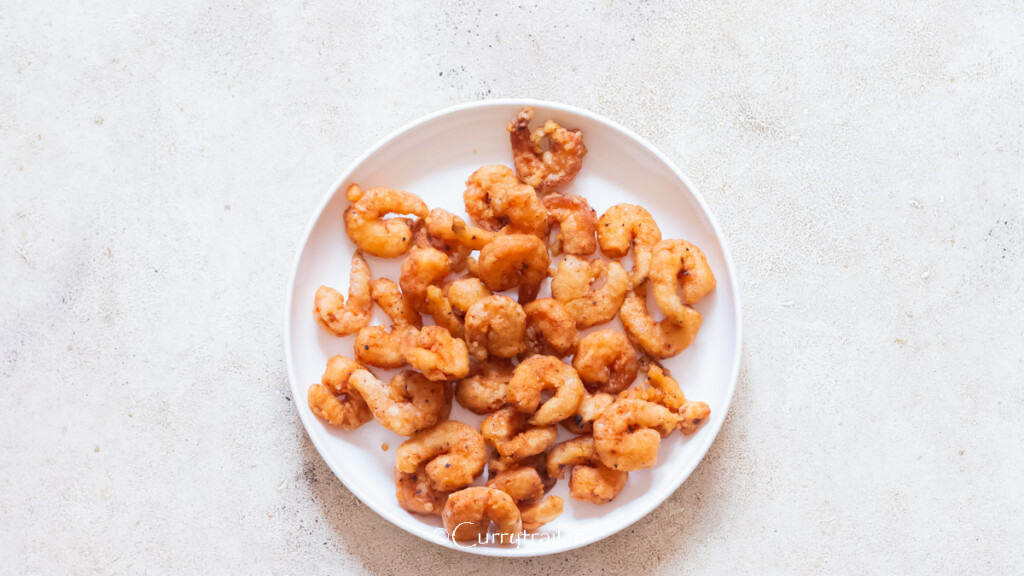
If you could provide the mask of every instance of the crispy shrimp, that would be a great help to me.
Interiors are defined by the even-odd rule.
[[[470,218],[480,226],[491,231],[502,230],[507,233],[520,233],[546,237],[548,230],[548,213],[538,198],[534,188],[519,181],[511,169],[502,165],[489,165],[480,168],[471,175],[466,183],[467,187],[464,193],[464,200],[466,211]]]
[[[497,410],[505,404],[507,387],[513,373],[513,366],[508,360],[493,358],[479,363],[474,367],[471,375],[459,381],[456,385],[455,396],[460,405],[477,414],[488,414]]]
[[[307,402],[313,414],[326,421],[333,426],[348,430],[355,429],[370,420],[373,416],[366,402],[350,384],[350,379],[354,371],[362,369],[361,364],[342,356],[335,356],[329,359],[320,383],[311,385],[308,391]]]
[[[407,362],[430,380],[452,380],[465,377],[469,371],[468,350],[464,341],[453,337],[445,328],[438,326],[428,326],[420,330],[414,330],[404,333],[401,344],[401,350]]]
[[[344,213],[344,221],[347,234],[358,247],[373,255],[386,258],[393,258],[405,253],[409,249],[412,239],[411,221],[406,218],[385,219],[386,214],[411,214],[423,219],[427,214],[427,206],[419,197],[407,192],[385,188],[372,188],[364,191],[356,184],[351,184],[345,192],[350,204]]]
[[[444,242],[451,242],[472,250],[478,250],[495,238],[494,232],[466,224],[463,219],[443,209],[436,208],[431,210],[426,219],[426,228],[429,235]]]
[[[542,201],[549,214],[549,225],[557,224],[559,228],[552,243],[551,252],[556,255],[560,254],[589,255],[594,253],[597,247],[596,234],[598,226],[596,213],[582,196],[567,196],[559,194],[551,194],[545,197]]]
[[[520,412],[531,414],[530,424],[541,426],[554,424],[574,414],[584,394],[584,387],[575,370],[556,357],[540,355],[528,357],[517,366],[508,387],[507,402]],[[542,392],[554,389],[554,395],[542,403]]]
[[[702,322],[702,316],[691,307],[683,307],[688,317],[684,323],[678,324],[667,318],[657,322],[648,314],[645,297],[631,294],[626,297],[620,312],[620,317],[627,334],[631,340],[652,357],[660,359],[671,357],[679,353],[691,344]]]
[[[630,204],[617,204],[608,209],[601,217],[598,222],[597,238],[602,251],[606,255],[613,258],[625,257],[631,247],[634,247],[634,266],[631,277],[634,287],[638,287],[647,279],[650,269],[651,251],[656,244],[661,241],[661,231],[648,211],[642,207]]]
[[[638,360],[636,352],[627,337],[617,330],[603,329],[587,335],[579,341],[572,363],[580,377],[589,390],[615,394],[629,387],[636,378],[638,370]]]
[[[389,329],[382,326],[376,325],[363,328],[357,334],[353,346],[356,359],[365,364],[375,367],[389,369],[398,368],[406,364],[406,360],[401,348],[403,339],[416,332],[416,327],[404,325],[394,326]]]
[[[620,264],[614,261],[608,262],[601,260],[589,261],[570,255],[563,258],[551,283],[552,296],[564,304],[569,312],[576,320],[577,327],[581,329],[610,321],[618,311],[631,286],[628,275]],[[592,286],[603,276],[605,280],[603,285],[599,287]]]
[[[493,294],[480,279],[472,277],[467,277],[455,280],[451,282],[447,289],[446,296],[453,312],[458,316],[465,316],[470,307],[479,300]]]
[[[583,142],[583,136],[581,130],[566,130],[550,119],[542,127],[531,133],[529,126],[534,114],[533,107],[524,107],[518,114],[514,122],[510,123],[507,128],[510,134],[511,145],[518,178],[545,193],[566,185],[572,181],[581,168],[587,149]],[[541,142],[546,136],[548,145],[546,150],[542,147]]]
[[[527,356],[539,354],[562,357],[568,354],[575,348],[577,341],[577,331],[574,319],[562,303],[552,298],[542,298],[526,304],[523,308],[526,315],[525,346],[523,354]]]
[[[429,285],[427,289],[425,306],[427,313],[433,317],[435,324],[448,330],[453,337],[459,338],[463,338],[465,334],[463,322],[455,313],[449,301],[444,295],[442,289],[434,285]]]
[[[628,478],[628,472],[611,469],[601,463],[596,451],[594,440],[591,436],[581,436],[557,445],[549,452],[547,463],[547,474],[553,478],[563,478],[567,469],[571,468],[569,486],[570,496],[574,499],[599,504],[607,503],[614,499],[624,487]]]
[[[396,471],[407,474],[415,474],[422,465],[432,488],[437,491],[448,492],[467,486],[482,473],[486,459],[486,448],[482,437],[473,427],[458,421],[448,420],[439,423],[433,427],[419,432],[401,444],[397,450],[396,459]]]
[[[555,442],[557,435],[557,429],[553,426],[530,426],[525,415],[510,407],[505,407],[489,415],[481,424],[481,432],[484,439],[493,446],[502,457],[508,458],[519,459],[541,453]]]
[[[652,364],[648,370],[648,380],[653,389],[658,392],[656,401],[680,416],[680,430],[685,435],[690,435],[696,432],[707,420],[710,415],[710,408],[706,403],[688,400],[682,391],[677,381],[668,374],[659,366]]]
[[[448,256],[450,270],[454,272],[463,272],[467,269],[472,250],[460,244],[431,236],[428,232],[426,220],[417,220],[412,227],[413,232],[412,246],[422,248],[432,248],[442,252]]]
[[[653,294],[658,305],[667,317],[678,323],[687,322],[690,316],[687,306],[692,306],[715,288],[716,281],[703,252],[695,246],[683,240],[666,240],[657,244],[652,252],[650,276],[653,287]]]
[[[540,475],[535,468],[527,466],[521,466],[501,472],[488,481],[487,486],[506,492],[512,497],[521,511],[523,522],[523,529],[530,532],[535,531],[545,524],[557,518],[563,511],[563,500],[557,496],[549,496],[542,501],[545,487]]]
[[[395,326],[413,326],[418,328],[423,324],[420,315],[402,293],[398,285],[392,280],[385,278],[378,278],[371,283],[371,294],[373,299],[392,321]]]
[[[395,470],[396,496],[400,506],[410,512],[423,514],[440,516],[449,493],[433,489],[425,472],[425,465],[420,465],[414,473],[405,473]]]
[[[496,525],[500,544],[511,544],[522,530],[521,514],[512,497],[500,490],[483,486],[476,486],[463,489],[449,495],[442,513],[443,524],[450,537],[456,541],[475,541],[487,532],[492,522]]]
[[[520,507],[523,529],[528,532],[535,532],[542,526],[554,520],[561,515],[564,509],[564,504],[562,498],[553,495],[549,495],[541,501]]]
[[[425,310],[426,299],[428,286],[440,283],[450,272],[449,258],[442,252],[434,248],[417,246],[410,250],[409,254],[402,263],[399,284],[404,295],[415,309],[421,311]]]
[[[592,394],[585,394],[575,414],[562,422],[563,426],[571,432],[578,434],[590,434],[592,431],[593,423],[601,414],[606,408],[614,402],[615,397],[610,394],[602,392]]]
[[[618,470],[630,471],[653,466],[657,461],[658,450],[662,436],[666,436],[679,424],[679,417],[660,404],[629,398],[623,398],[616,401],[606,409],[595,422],[593,428],[594,445],[601,462],[608,467]]]
[[[335,289],[322,285],[316,292],[314,300],[314,315],[321,325],[336,336],[344,336],[355,332],[369,324],[372,311],[371,289],[370,285],[371,275],[369,266],[358,251],[352,256],[348,297],[348,301]]]
[[[355,370],[350,379],[350,385],[358,391],[373,412],[375,418],[386,428],[402,436],[409,436],[420,430],[431,427],[446,417],[445,406],[448,383],[430,381],[418,372],[407,370],[401,372],[388,383],[382,382],[367,370]]]
[[[541,282],[547,277],[550,258],[544,242],[536,236],[523,234],[510,234],[498,236],[481,250],[478,264],[474,267],[471,262],[470,268],[484,283],[489,290],[496,291],[506,290],[519,286],[519,303],[529,302],[535,298],[539,290]]]
[[[526,315],[523,309],[515,300],[503,295],[492,295],[478,301],[470,308],[465,317],[465,338],[470,351],[476,359],[484,360],[491,356],[501,358],[512,358],[524,350],[524,337],[526,326]]]

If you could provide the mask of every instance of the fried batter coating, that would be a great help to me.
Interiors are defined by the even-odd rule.
[[[514,122],[508,125],[514,161],[519,179],[544,193],[563,187],[572,181],[581,168],[587,149],[583,142],[583,136],[581,130],[568,130],[549,120],[540,128],[531,133],[529,126],[534,114],[533,107],[525,107],[518,114]],[[546,151],[542,146],[542,142],[546,137],[548,145]]]
[[[417,331],[415,327],[406,325],[394,326],[389,329],[382,326],[376,325],[363,328],[357,333],[353,347],[356,359],[366,365],[388,369],[398,368],[406,364],[406,360],[402,350],[402,340]]]
[[[486,459],[486,451],[483,439],[474,428],[461,422],[449,420],[417,433],[399,446],[396,453],[396,471],[407,474],[414,474],[425,463],[424,471],[432,489],[442,492],[449,492],[467,486],[482,473]]]
[[[648,367],[648,378],[651,388],[637,388],[628,390],[629,396],[659,403],[680,416],[680,430],[685,435],[690,435],[696,432],[707,420],[710,415],[710,408],[706,403],[688,400],[682,391],[677,381],[668,374],[658,365],[653,364]],[[619,397],[625,397],[625,393]]]
[[[342,356],[335,356],[329,359],[320,383],[311,385],[307,395],[307,401],[313,414],[326,421],[332,426],[347,430],[356,429],[374,417],[365,401],[350,384],[350,378],[355,371],[362,369],[361,364]]]
[[[428,313],[433,317],[435,324],[448,330],[453,337],[459,338],[463,338],[465,334],[463,322],[455,313],[449,301],[444,295],[442,289],[433,285],[427,287],[426,304],[425,306]]]
[[[399,282],[402,291],[406,298],[417,311],[425,311],[428,286],[439,284],[450,272],[449,257],[444,253],[434,248],[417,246],[412,248],[402,264]]]
[[[485,361],[488,357],[511,358],[522,352],[525,346],[524,338],[526,326],[526,315],[523,309],[515,300],[503,295],[492,295],[477,301],[468,311],[465,317],[465,335],[467,344],[474,357]]]
[[[460,317],[464,317],[470,307],[479,300],[491,295],[492,293],[480,279],[473,277],[468,277],[455,280],[448,286],[446,296],[453,312]]]
[[[512,497],[521,511],[523,522],[523,529],[529,532],[536,531],[543,525],[557,518],[563,511],[563,500],[556,496],[549,496],[542,501],[545,488],[540,475],[534,467],[522,466],[498,473],[495,477],[488,481],[487,486],[506,492]]]
[[[430,211],[425,221],[428,234],[432,237],[442,241],[455,243],[471,250],[480,250],[496,236],[494,232],[466,224],[460,217],[440,208],[436,208]]]
[[[605,392],[615,394],[629,387],[636,378],[638,370],[638,360],[636,352],[626,336],[617,330],[603,329],[587,335],[580,340],[573,358],[572,364],[589,391]]]
[[[528,423],[526,415],[511,407],[505,407],[489,415],[481,424],[481,432],[484,439],[493,446],[503,458],[520,459],[542,453],[556,441],[557,431],[553,425],[547,426],[532,426]]]
[[[594,439],[590,436],[581,436],[557,445],[549,452],[547,463],[547,474],[553,478],[564,478],[566,471],[571,467],[569,486],[570,496],[574,499],[599,504],[610,502],[622,491],[628,479],[628,472],[611,469],[601,463],[595,448]]]
[[[388,383],[382,382],[367,370],[355,370],[350,379],[350,385],[356,389],[372,410],[375,418],[386,428],[402,436],[410,436],[416,432],[430,427],[447,417],[450,404],[445,408],[448,383],[431,381],[418,372],[408,370],[400,372]]]
[[[571,432],[578,434],[592,434],[593,423],[609,405],[613,403],[616,398],[610,394],[602,392],[591,394],[585,394],[575,414],[562,422],[563,426]]]
[[[351,240],[361,249],[376,256],[387,258],[393,258],[405,253],[409,248],[412,241],[411,221],[406,218],[383,218],[389,214],[411,214],[423,219],[427,214],[427,206],[420,198],[410,193],[386,188],[372,188],[364,191],[356,184],[351,184],[345,192],[350,204],[343,214],[346,231]]]
[[[656,322],[647,312],[646,297],[629,294],[625,299],[619,314],[628,337],[652,357],[662,359],[674,356],[682,351],[691,344],[702,322],[702,318],[698,311],[685,306],[683,310],[689,317],[683,324],[678,324],[667,318]]]
[[[421,514],[440,516],[447,499],[449,492],[438,491],[432,488],[425,471],[425,465],[420,465],[414,473],[405,473],[395,470],[396,496],[400,506],[410,512]]]
[[[524,234],[511,234],[498,236],[481,250],[478,264],[474,267],[471,262],[470,268],[491,291],[503,291],[519,286],[519,303],[525,303],[533,300],[539,291],[541,282],[547,277],[550,258],[544,242],[536,236]]]
[[[679,417],[663,406],[647,401],[629,398],[617,400],[605,410],[595,422],[593,428],[594,445],[601,462],[605,465],[616,470],[630,471],[650,467],[656,464],[661,437],[666,436],[679,424]]]
[[[533,415],[528,422],[537,426],[552,425],[573,415],[584,395],[584,387],[575,370],[556,357],[537,355],[526,359],[515,368],[513,376],[509,383],[507,394],[507,402],[520,412]],[[542,403],[542,393],[546,390],[554,390],[554,395]]]
[[[650,269],[651,251],[656,244],[661,241],[661,231],[648,211],[640,206],[629,204],[617,204],[608,209],[601,217],[598,222],[597,238],[602,251],[606,255],[613,258],[622,258],[627,254],[630,248],[634,247],[634,267],[630,278],[635,288],[647,280]]]
[[[538,198],[533,187],[521,183],[510,168],[502,165],[488,165],[477,170],[467,179],[464,200],[466,211],[470,218],[480,226],[491,231],[501,230],[506,233],[532,234],[541,237],[546,237],[548,230],[548,213]]]
[[[427,326],[420,330],[414,330],[404,333],[401,344],[401,350],[407,362],[430,380],[453,380],[465,377],[469,372],[469,360],[467,346],[463,340],[452,337],[448,331],[441,326]]]
[[[460,405],[477,414],[488,414],[504,407],[508,383],[512,376],[514,367],[509,360],[494,358],[490,358],[485,361],[476,364],[471,375],[459,381],[456,385],[455,396]]]
[[[543,198],[542,202],[549,213],[549,226],[558,225],[558,231],[555,235],[551,248],[552,254],[590,255],[594,253],[597,247],[596,233],[598,226],[598,221],[596,213],[582,196],[567,196],[559,194],[551,194]]]
[[[631,285],[628,275],[618,262],[600,260],[588,261],[576,256],[568,255],[560,263],[557,271],[551,282],[552,296],[564,304],[569,312],[576,320],[577,327],[581,329],[610,321],[619,310]],[[601,287],[593,287],[603,275],[605,281]]]
[[[316,292],[314,300],[314,315],[318,322],[331,333],[337,336],[344,336],[355,332],[369,324],[372,312],[372,305],[370,281],[371,275],[369,266],[358,251],[352,256],[348,300],[347,304],[342,295],[335,289],[322,285]]]
[[[650,276],[653,287],[653,294],[658,305],[667,317],[678,323],[689,322],[690,315],[688,306],[692,306],[715,288],[716,281],[703,252],[695,246],[683,240],[664,240],[655,246],[652,253]]]
[[[501,544],[511,544],[522,530],[521,514],[512,497],[500,490],[482,486],[474,486],[450,494],[442,512],[442,520],[446,531],[454,541],[475,541],[488,532],[491,522],[495,523]]]
[[[389,317],[395,326],[413,326],[417,328],[421,327],[422,323],[420,315],[402,293],[398,284],[388,278],[378,278],[371,283],[371,294],[373,299],[377,304]]]
[[[563,357],[573,351],[577,342],[577,331],[575,321],[565,306],[560,302],[552,298],[542,298],[526,304],[523,308],[526,315],[525,348],[522,356],[529,356],[538,354]]]
[[[460,244],[435,237],[429,234],[425,220],[417,220],[412,227],[413,232],[412,247],[427,248],[432,248],[442,252],[448,256],[450,271],[462,273],[467,269],[472,250]]]

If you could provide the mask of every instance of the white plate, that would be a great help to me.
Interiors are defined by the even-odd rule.
[[[541,101],[503,100],[470,103],[446,109],[412,123],[384,139],[344,171],[316,211],[301,243],[288,291],[285,325],[285,352],[292,392],[301,420],[318,451],[337,476],[363,503],[400,528],[439,545],[489,556],[535,556],[569,550],[603,539],[633,524],[673,494],[705,455],[725,418],[737,379],[741,344],[740,308],[737,278],[723,236],[696,189],[670,161],[636,134],[598,115],[570,106]],[[562,517],[542,529],[541,535],[513,546],[453,544],[446,536],[438,519],[409,514],[396,503],[393,475],[395,449],[404,439],[372,422],[353,432],[328,428],[312,414],[305,401],[308,385],[318,381],[328,358],[337,353],[352,357],[353,337],[336,338],[317,325],[312,314],[314,292],[322,283],[347,292],[350,259],[354,247],[343,230],[344,188],[349,182],[404,189],[419,195],[430,205],[464,215],[462,196],[465,180],[477,168],[492,163],[512,164],[506,125],[525,104],[536,108],[535,122],[552,118],[568,128],[582,129],[589,152],[570,191],[584,195],[599,213],[618,202],[643,204],[655,217],[665,238],[684,238],[703,248],[717,281],[717,289],[696,306],[705,319],[694,343],[682,354],[664,363],[680,381],[687,396],[710,404],[711,420],[694,436],[684,439],[678,432],[663,441],[656,468],[631,473],[625,490],[610,504],[599,506],[568,499],[567,482],[561,480],[551,493],[561,496],[566,504]],[[385,275],[397,280],[400,259],[367,258],[374,276]],[[451,417],[478,426],[481,418],[455,405]],[[375,307],[374,323],[387,324],[387,317]],[[559,442],[570,436],[562,429]]]

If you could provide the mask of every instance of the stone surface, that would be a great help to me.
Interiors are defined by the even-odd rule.
[[[600,2],[568,8],[549,3],[346,3],[326,1],[247,3],[32,3],[1,1],[0,10],[0,573],[414,573],[420,570],[472,574],[625,573],[1010,573],[1024,565],[1024,423],[1024,105],[1024,10],[1019,2],[937,2],[887,7],[860,1],[827,8],[787,3]],[[743,282],[746,345],[741,378],[727,423],[704,462],[673,497],[643,521],[608,540],[571,553],[524,561],[490,560],[447,551],[408,536],[361,505],[330,473],[301,429],[286,379],[281,336],[285,286],[295,250],[311,212],[344,166],[385,134],[423,114],[470,99],[518,96],[559,100],[591,109],[635,128],[692,176],[727,233]]]

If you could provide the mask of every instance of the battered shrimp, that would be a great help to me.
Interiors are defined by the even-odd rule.
[[[506,290],[519,286],[519,303],[529,302],[535,298],[539,290],[541,282],[547,277],[550,258],[544,242],[536,236],[521,234],[508,234],[497,237],[480,251],[479,262],[475,268],[471,263],[470,268],[484,283],[489,290],[496,291]]]
[[[355,332],[369,324],[372,311],[372,304],[370,283],[371,275],[369,266],[358,251],[352,256],[348,297],[347,303],[342,295],[334,289],[323,285],[316,292],[314,300],[314,314],[318,322],[330,332],[337,336],[344,336]]]
[[[436,491],[449,492],[467,486],[482,473],[486,459],[486,450],[483,439],[473,427],[457,421],[448,420],[417,433],[399,446],[396,455],[396,472],[414,474],[422,466],[431,487]]]
[[[593,423],[601,414],[606,408],[614,402],[615,397],[610,394],[602,392],[592,394],[585,394],[575,414],[562,422],[563,426],[571,432],[578,434],[590,434],[592,431]]]
[[[514,408],[523,413],[533,414],[528,422],[536,426],[552,425],[573,415],[584,395],[584,387],[575,370],[556,357],[537,355],[528,358],[517,366],[508,387],[507,400]],[[554,395],[542,403],[542,393],[546,390],[554,390]]]
[[[428,232],[425,220],[417,220],[413,225],[413,234],[412,247],[432,248],[442,252],[448,256],[450,269],[454,272],[463,272],[467,269],[472,250],[460,244],[431,236]]]
[[[661,241],[661,232],[650,213],[642,207],[629,204],[617,204],[608,209],[601,217],[598,222],[597,238],[602,251],[608,256],[614,258],[624,257],[628,252],[630,247],[634,247],[634,266],[631,277],[634,287],[638,287],[647,279],[651,265],[651,251],[656,244]]]
[[[538,198],[533,187],[520,183],[511,169],[502,165],[488,165],[479,169],[470,176],[466,183],[467,187],[464,193],[464,199],[467,215],[480,226],[491,231],[502,230],[507,233],[520,233],[546,237],[548,230],[548,213]]]
[[[601,462],[605,465],[616,470],[630,471],[653,466],[656,462],[661,436],[667,436],[679,423],[679,417],[661,405],[637,399],[625,398],[617,400],[605,410],[595,422],[593,428],[594,445]]]
[[[646,353],[655,358],[662,359],[675,356],[691,344],[702,322],[702,316],[695,310],[686,306],[684,310],[688,317],[684,323],[678,324],[667,318],[657,322],[648,314],[645,297],[631,294],[626,297],[620,312],[620,317],[627,334],[631,340],[643,349]]]
[[[460,338],[464,338],[464,327],[463,322],[455,313],[450,303],[439,287],[431,285],[427,288],[425,309],[434,319],[435,324],[448,330],[453,337]]]
[[[581,130],[568,130],[549,120],[540,128],[531,133],[529,126],[534,113],[533,107],[525,107],[518,114],[514,122],[510,123],[507,128],[510,133],[511,146],[518,178],[544,193],[564,186],[571,182],[582,167],[583,159],[587,152]],[[542,141],[546,137],[548,145],[546,151],[542,146]]]
[[[362,329],[357,333],[353,347],[356,359],[365,364],[376,367],[388,369],[398,368],[406,364],[406,359],[402,352],[402,345],[403,339],[416,332],[416,328],[412,326],[392,326],[389,330],[383,326],[369,326]]]
[[[589,390],[615,394],[629,387],[636,378],[638,370],[638,360],[636,352],[626,336],[617,330],[603,329],[587,335],[579,341],[572,363],[580,377]]]
[[[378,305],[389,317],[395,326],[413,326],[418,328],[423,324],[420,315],[402,293],[398,285],[392,280],[385,278],[378,278],[371,283],[371,294],[373,299]]]
[[[464,341],[454,337],[445,329],[439,326],[428,326],[421,330],[408,332],[402,337],[401,349],[406,361],[430,380],[452,380],[465,377],[469,371],[468,350]]]
[[[488,487],[498,489],[510,495],[521,511],[524,530],[531,532],[538,530],[541,526],[557,518],[563,512],[563,504],[562,499],[556,496],[549,496],[541,502],[545,489],[544,484],[537,469],[527,466],[522,466],[499,473],[487,483]]]
[[[484,284],[480,279],[472,277],[467,277],[455,280],[448,286],[446,296],[453,312],[458,316],[465,316],[470,307],[479,300],[493,294]]]
[[[549,214],[549,226],[557,224],[559,228],[551,248],[551,252],[556,255],[560,254],[589,255],[594,253],[597,247],[596,234],[598,226],[596,213],[582,196],[566,196],[559,194],[551,194],[545,197],[542,201]]]
[[[595,448],[594,439],[590,436],[581,436],[557,445],[549,453],[547,463],[547,474],[553,478],[563,478],[567,469],[571,468],[569,486],[570,496],[574,499],[599,504],[610,502],[622,491],[628,479],[628,472],[611,469],[601,463]]]
[[[470,376],[457,382],[455,390],[455,396],[460,405],[477,414],[488,414],[501,408],[505,403],[507,387],[513,373],[513,366],[508,360],[489,358],[488,360],[478,363]]]
[[[493,446],[502,457],[506,458],[519,459],[541,453],[555,442],[557,435],[557,429],[553,426],[530,426],[525,415],[510,407],[505,407],[488,416],[481,424],[481,432],[484,439]]]
[[[664,371],[661,367],[652,364],[648,370],[648,380],[652,387],[659,392],[658,402],[670,410],[680,415],[680,430],[685,435],[691,435],[697,431],[710,415],[710,409],[707,403],[687,400],[677,381]]]
[[[419,373],[408,370],[400,372],[388,383],[382,382],[367,370],[355,370],[350,379],[350,385],[358,391],[373,412],[374,417],[386,428],[402,436],[409,436],[420,430],[433,426],[448,415],[444,414],[448,384],[444,382],[432,382]]]
[[[372,188],[364,191],[356,184],[351,184],[345,192],[350,204],[344,213],[344,221],[347,234],[358,247],[373,255],[386,258],[393,258],[405,253],[409,249],[412,239],[411,221],[406,218],[383,219],[388,214],[411,214],[423,219],[427,214],[427,206],[420,198],[410,193],[386,188]]]
[[[619,310],[631,286],[628,274],[620,264],[614,261],[608,262],[601,260],[589,261],[570,255],[563,258],[551,283],[552,296],[564,304],[569,312],[576,320],[577,327],[581,329],[610,321]],[[594,284],[603,276],[605,280],[602,286],[594,288]]]
[[[523,529],[528,532],[535,532],[542,526],[554,520],[561,515],[564,509],[564,504],[561,498],[553,495],[549,495],[542,501],[520,507]]]
[[[428,215],[425,221],[428,234],[432,237],[445,242],[451,242],[472,250],[478,250],[495,238],[494,232],[473,226],[467,225],[465,221],[461,218],[443,209],[435,208]]]
[[[476,541],[487,532],[492,522],[496,525],[499,544],[511,544],[522,530],[521,514],[512,497],[500,490],[482,486],[476,486],[463,489],[449,495],[442,513],[442,520],[446,531],[454,541]]]
[[[413,248],[402,263],[399,283],[403,293],[414,308],[420,311],[425,311],[427,291],[429,286],[440,283],[450,272],[449,258],[442,252],[434,248],[417,246]]]
[[[653,287],[653,294],[657,303],[666,316],[677,323],[687,322],[690,316],[687,306],[695,304],[714,289],[716,281],[703,253],[699,248],[683,240],[665,240],[656,245],[652,254],[650,276]]]
[[[525,345],[524,340],[526,325],[526,315],[522,307],[511,298],[501,295],[492,295],[476,302],[468,311],[465,317],[465,338],[470,351],[476,359],[484,360],[491,356],[501,358],[511,358],[523,351]]]
[[[328,362],[320,383],[311,385],[307,395],[307,402],[313,414],[336,427],[348,430],[357,428],[374,417],[364,400],[354,388],[350,386],[350,379],[354,371],[362,369],[360,364],[342,356],[333,356]]]
[[[405,473],[395,470],[396,494],[399,505],[408,511],[415,513],[440,516],[449,493],[435,490],[432,488],[425,472],[425,466],[421,465],[414,473]]]
[[[523,458],[516,458],[502,457],[497,451],[493,451],[488,460],[487,465],[489,477],[493,478],[497,474],[505,471],[524,466],[528,466],[536,469],[540,475],[545,487],[545,492],[554,486],[554,480],[548,477],[546,473],[546,468],[547,452]]]
[[[562,303],[552,298],[542,298],[526,304],[523,308],[526,315],[525,346],[523,355],[528,356],[538,354],[562,357],[568,354],[575,348],[577,341],[577,331],[574,319]]]

